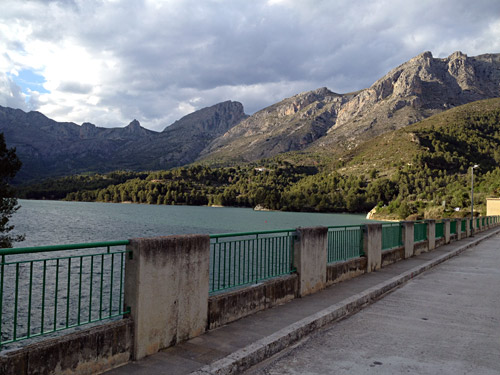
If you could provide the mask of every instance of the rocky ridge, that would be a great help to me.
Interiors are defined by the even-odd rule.
[[[458,51],[445,58],[434,58],[430,52],[424,52],[394,69],[377,81],[369,88],[347,94],[336,94],[324,88],[296,95],[264,109],[245,120],[211,143],[202,153],[204,159],[253,160],[295,150],[343,150],[350,149],[379,134],[409,125],[450,108],[478,100],[500,96],[500,54],[488,54],[470,57]]]

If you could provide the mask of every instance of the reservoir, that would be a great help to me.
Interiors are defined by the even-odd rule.
[[[140,237],[148,237],[181,234],[211,234],[258,231],[317,226],[335,226],[360,224],[371,222],[365,219],[365,214],[332,214],[268,211],[256,211],[248,208],[181,206],[100,203],[53,201],[19,200],[20,208],[10,220],[15,226],[14,234],[26,234],[26,241],[14,244],[15,247],[22,247],[77,243],[123,240]]]

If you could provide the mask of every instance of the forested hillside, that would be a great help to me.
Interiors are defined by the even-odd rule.
[[[110,202],[127,202],[153,204],[217,205],[249,207],[260,206],[267,209],[297,211],[338,212],[367,212],[377,205],[379,217],[399,219],[413,217],[437,217],[468,214],[470,203],[470,166],[477,163],[480,167],[476,171],[476,204],[481,208],[487,195],[499,195],[500,188],[500,99],[491,99],[461,106],[405,128],[379,136],[337,159],[333,159],[327,154],[292,153],[250,164],[218,168],[200,164],[166,171],[148,172],[116,172],[104,175],[86,175],[69,177],[26,187],[20,191],[20,197]],[[455,207],[463,210],[457,213]]]

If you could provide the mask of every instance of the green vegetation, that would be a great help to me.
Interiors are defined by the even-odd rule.
[[[21,163],[16,154],[14,149],[8,149],[6,146],[3,133],[0,133],[0,248],[7,248],[12,247],[12,243],[23,240],[25,236],[19,235],[13,235],[8,233],[14,229],[14,225],[9,225],[9,221],[12,216],[18,209],[17,200],[15,196],[13,188],[9,184],[10,180],[14,177],[21,167]]]
[[[298,211],[337,212],[367,212],[377,205],[377,214],[379,218],[436,217],[467,214],[470,203],[470,166],[477,163],[481,167],[475,171],[475,206],[484,209],[485,196],[500,195],[500,99],[493,99],[473,103],[450,110],[413,125],[375,138],[338,158],[324,151],[318,154],[302,152],[283,154],[256,164],[248,164],[231,167],[196,165],[164,171],[150,172],[115,172],[104,175],[82,175],[47,181],[20,189],[20,197],[110,202],[127,202],[153,204],[215,205],[253,207],[259,205],[266,209]],[[454,212],[457,206],[462,212]]]

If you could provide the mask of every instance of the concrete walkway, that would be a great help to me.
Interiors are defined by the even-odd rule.
[[[130,363],[105,373],[110,375],[135,374],[174,374],[178,375],[194,373],[201,374],[237,374],[289,347],[318,329],[359,310],[410,280],[417,275],[458,254],[486,239],[500,232],[500,229],[496,228],[477,235],[439,248],[435,250],[386,267],[376,272],[370,273],[330,287],[323,291],[253,315],[206,333],[198,337],[139,361]]]
[[[248,375],[309,374],[404,374],[496,374],[500,374],[500,263],[500,236],[496,235],[473,249],[432,269],[415,279],[411,280],[399,289],[349,318],[331,325],[316,332],[291,349],[247,372]]]

